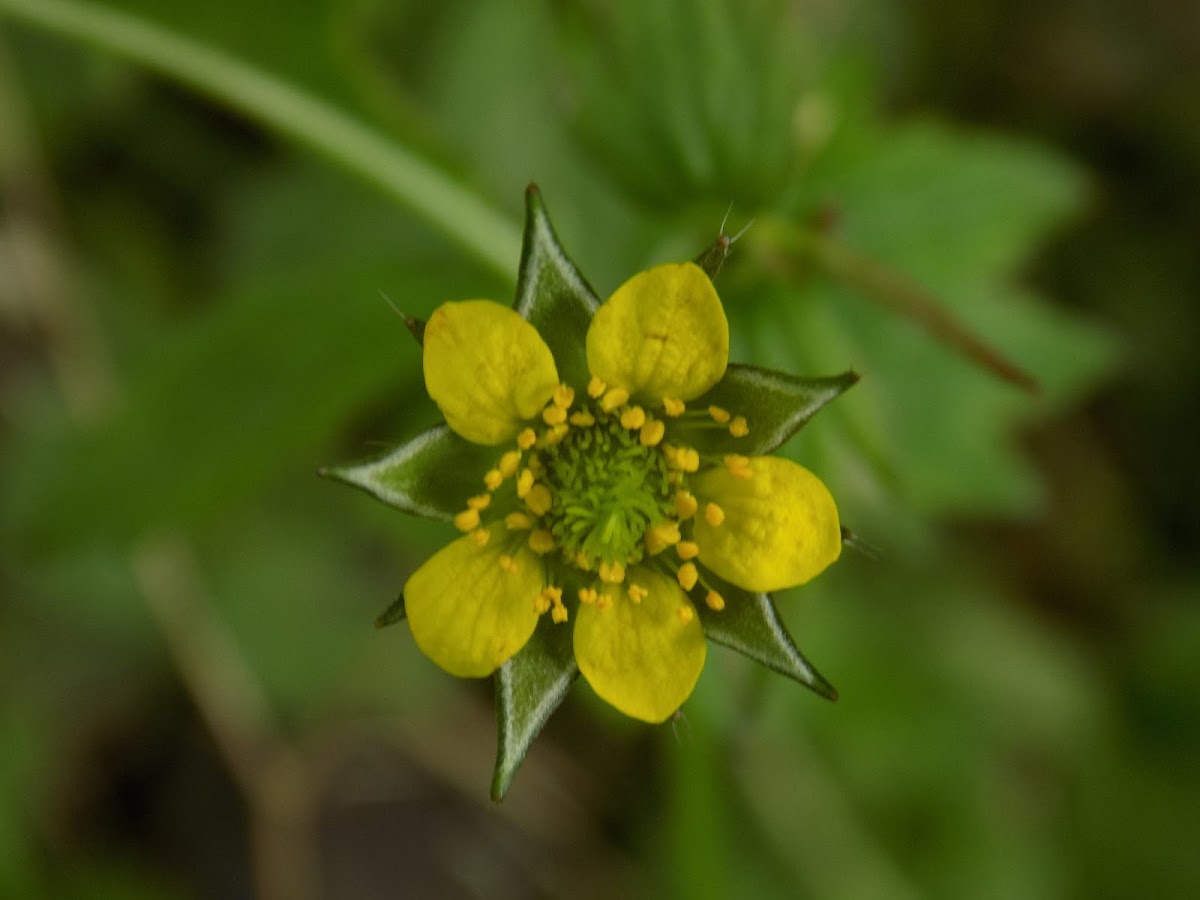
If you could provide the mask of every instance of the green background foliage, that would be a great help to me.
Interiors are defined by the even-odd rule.
[[[1168,13],[1085,12],[1073,5],[716,2],[521,4],[326,1],[52,3],[0,0],[0,897],[704,896],[821,898],[1191,896],[1200,880],[1196,747],[1200,706],[1195,415],[1200,134],[1187,110],[1198,86],[1182,25]],[[879,560],[850,553],[824,577],[779,599],[792,634],[842,696],[833,705],[716,647],[682,720],[657,730],[621,719],[578,685],[532,751],[501,808],[487,808],[494,737],[490,684],[454,681],[421,657],[403,628],[370,629],[411,572],[453,529],[402,516],[315,476],[318,466],[369,457],[438,421],[421,383],[418,349],[379,292],[419,317],[446,299],[513,296],[524,188],[539,183],[561,239],[601,297],[647,264],[696,256],[732,201],[731,231],[756,218],[719,275],[737,360],[817,376],[854,368],[863,378],[785,448],[821,476]],[[879,271],[901,278],[1042,383],[1036,396],[997,378],[894,306]]]

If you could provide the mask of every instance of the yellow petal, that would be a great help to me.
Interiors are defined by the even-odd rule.
[[[663,396],[688,400],[702,394],[723,376],[728,361],[729,341],[727,321],[719,299],[708,277],[693,262],[656,267],[629,278],[598,310],[588,331],[586,346],[589,370],[608,385],[653,399],[656,404]]]
[[[612,603],[603,608],[601,603],[579,605],[574,632],[574,650],[581,672],[599,696],[626,715],[652,723],[662,722],[676,711],[689,696],[699,676],[706,656],[706,642],[697,616],[680,617],[680,608],[692,611],[691,603],[674,581],[656,570],[636,567],[627,579],[646,591],[635,604],[620,585],[603,585],[602,591]]]
[[[460,677],[482,677],[490,674],[526,644],[539,619],[534,604],[544,586],[543,567],[537,556],[524,545],[506,556],[511,565],[501,567],[505,534],[504,525],[492,525],[492,540],[482,548],[468,536],[454,541],[430,558],[411,576],[404,590],[405,609],[414,639],[424,653],[447,672]]]
[[[560,383],[552,354],[534,327],[512,310],[485,299],[442,304],[426,323],[423,341],[423,367],[427,392],[440,408],[451,428],[462,437],[477,444],[494,445],[513,439],[523,427],[523,423],[539,414]]]
[[[782,457],[752,457],[748,463],[750,478],[737,477],[726,467],[716,467],[693,478],[690,486],[699,497],[716,502],[726,515],[719,525],[706,518],[695,519],[694,540],[699,547],[699,560],[723,579],[750,591],[772,591],[806,583],[838,558],[841,548],[841,532],[837,508],[826,486],[808,470]]]

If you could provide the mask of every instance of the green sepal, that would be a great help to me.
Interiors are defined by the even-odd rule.
[[[457,435],[445,423],[433,427],[396,447],[384,456],[368,462],[342,467],[322,468],[319,473],[359,488],[400,510],[430,519],[449,520],[465,507],[472,483],[482,489],[482,477],[494,461],[494,449],[470,443]]]
[[[771,453],[788,440],[823,407],[859,381],[859,377],[853,370],[831,377],[807,378],[748,365],[730,364],[720,382],[691,405],[699,408],[715,405],[746,418],[750,429],[748,434],[739,438],[729,433],[728,429],[695,424],[683,424],[671,435],[702,451],[718,453],[736,453],[751,456]]]
[[[718,585],[725,602],[725,609],[718,611],[711,610],[703,600],[704,590],[692,591],[694,603],[707,639],[730,648],[763,665],[802,684],[827,699],[837,700],[837,691],[809,662],[798,648],[783,624],[770,594],[742,590],[708,575],[709,580]]]
[[[406,620],[406,610],[404,597],[402,593],[398,598],[389,605],[375,620],[374,624],[376,628],[384,628],[402,621]]]
[[[491,788],[491,799],[497,803],[502,799],[533,742],[551,715],[563,701],[579,672],[574,656],[571,629],[568,625],[552,623],[549,615],[544,615],[528,643],[496,672],[497,753]]]
[[[600,305],[600,300],[560,244],[552,226],[538,188],[531,184],[526,191],[526,219],[514,309],[535,327],[552,352],[561,382],[578,385],[587,384],[589,377],[586,356],[586,334],[593,316]]]

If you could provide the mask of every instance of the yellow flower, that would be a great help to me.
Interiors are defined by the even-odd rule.
[[[552,352],[536,329],[515,311],[485,299],[443,304],[424,327],[425,386],[455,433],[474,444],[502,448],[480,482],[465,493],[456,524],[465,534],[422,564],[405,586],[404,601],[413,636],[425,654],[453,675],[488,676],[521,649],[547,612],[556,627],[573,627],[573,650],[581,673],[601,698],[628,715],[651,723],[666,720],[690,696],[705,661],[706,641],[692,595],[718,616],[726,604],[717,579],[752,592],[771,591],[805,583],[838,558],[842,541],[837,509],[826,487],[805,468],[779,457],[708,453],[687,443],[696,428],[720,429],[737,439],[753,432],[756,422],[736,409],[688,404],[718,385],[726,371],[729,346],[727,319],[709,277],[693,263],[662,265],[632,277],[596,311],[586,335],[587,382],[563,384]]]

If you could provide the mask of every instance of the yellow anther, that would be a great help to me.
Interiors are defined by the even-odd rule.
[[[543,483],[535,483],[531,488],[528,494],[524,499],[527,507],[537,516],[541,516],[548,512],[552,504],[552,496],[550,491]]]
[[[599,596],[598,592],[593,588],[588,587],[579,589],[578,594],[580,601],[585,604],[592,604],[596,603]]]
[[[553,401],[555,405],[564,409],[568,409],[574,401],[575,395],[574,389],[568,385],[561,384],[554,390]]]
[[[665,424],[660,420],[652,419],[647,421],[641,428],[639,434],[639,441],[643,446],[652,447],[657,446],[661,441],[665,433]]]
[[[478,510],[471,508],[467,509],[455,515],[454,520],[455,527],[462,532],[470,532],[479,526],[480,518]]]
[[[578,410],[570,415],[569,420],[570,424],[580,427],[589,427],[595,423],[595,418],[591,413],[585,410]]]
[[[646,415],[644,410],[639,406],[634,406],[623,409],[620,415],[620,422],[622,427],[628,430],[637,430],[642,428],[646,421]]]
[[[606,391],[607,387],[606,383],[597,377],[593,376],[590,380],[587,388],[587,392],[590,397],[594,399],[599,398]]]
[[[610,412],[626,404],[629,399],[629,392],[623,388],[616,387],[607,390],[604,394],[600,401],[601,408],[606,412]]]
[[[624,581],[625,571],[625,567],[623,563],[602,561],[599,565],[598,571],[600,579],[606,583],[619,584]]]
[[[525,468],[520,474],[517,479],[516,486],[516,493],[519,498],[524,499],[528,494],[534,483],[534,474],[529,468]]]
[[[698,556],[699,548],[695,542],[691,541],[681,541],[675,545],[675,551],[681,560],[689,560]]]
[[[544,590],[534,598],[533,604],[533,608],[536,613],[540,615],[550,610],[552,603]]]
[[[502,570],[510,574],[514,574],[519,571],[519,567],[516,561],[511,556],[504,554],[499,557],[499,565]]]
[[[561,603],[562,592],[562,588],[557,586],[549,585],[544,587],[541,593],[548,603],[558,604]]]
[[[677,417],[683,414],[686,408],[685,402],[677,398],[663,397],[664,410],[667,416],[673,417]]]
[[[514,475],[521,460],[522,451],[518,450],[512,450],[503,454],[499,462],[498,467],[499,471],[503,478],[508,478]]]
[[[639,603],[648,596],[648,590],[642,586],[635,583],[631,583],[627,590],[630,600],[635,604]]]
[[[467,504],[470,509],[481,511],[487,508],[491,500],[491,494],[484,494],[469,498]]]
[[[729,425],[729,431],[732,436],[737,437],[741,437],[745,436],[749,433],[749,429],[747,421],[744,416],[736,416]]]
[[[566,408],[552,403],[544,408],[542,414],[542,418],[545,423],[550,426],[558,425],[566,422],[568,416]]]
[[[478,528],[470,533],[471,538],[476,545],[483,548],[488,542],[490,538],[490,531],[485,528]]]
[[[505,525],[510,530],[528,530],[532,528],[533,524],[532,519],[526,514],[519,512],[511,512],[505,518]]]
[[[686,625],[692,621],[695,615],[693,607],[689,605],[680,605],[677,610],[677,615],[681,623]]]
[[[693,494],[685,490],[679,490],[675,496],[675,509],[678,516],[682,519],[690,518],[698,511],[698,502]]]
[[[598,609],[603,611],[612,607],[612,597],[607,593],[602,593],[598,595],[596,603]]]
[[[686,562],[678,568],[677,575],[678,581],[680,585],[684,590],[689,591],[694,587],[698,579],[698,572],[694,563],[690,562]]]
[[[489,490],[495,490],[500,486],[504,479],[499,469],[491,469],[485,474],[484,481]]]
[[[580,551],[574,555],[573,560],[574,564],[580,569],[584,571],[590,571],[592,567],[591,562],[585,553]]]
[[[560,603],[560,604],[554,606],[551,612],[552,621],[557,624],[565,623],[569,617],[569,613],[565,606]]]
[[[536,529],[531,532],[528,542],[529,546],[532,550],[540,555],[547,553],[553,549],[555,545],[555,541],[551,532],[545,529]]]
[[[677,468],[684,472],[696,472],[699,468],[700,460],[698,451],[692,448],[682,447],[678,449],[676,456]]]
[[[537,440],[536,432],[531,428],[527,427],[517,436],[517,444],[523,450],[528,450],[534,446]]]
[[[643,537],[644,548],[651,555],[655,555],[680,541],[681,536],[677,522],[667,520],[647,530]]]
[[[707,606],[714,611],[724,610],[725,604],[724,598],[718,592],[710,590],[707,594],[705,600]]]
[[[542,439],[544,446],[551,446],[556,445],[562,441],[569,432],[569,427],[565,422],[553,425],[544,434]]]
[[[708,524],[714,527],[718,526],[724,521],[725,515],[721,507],[712,502],[706,504],[704,512],[705,519]]]
[[[724,457],[724,462],[726,467],[733,476],[739,479],[748,480],[753,476],[749,466],[750,461],[747,457],[737,454],[731,454]]]
[[[713,405],[709,405],[708,411],[713,420],[720,424],[724,424],[730,420],[730,413],[726,410],[720,407]]]

